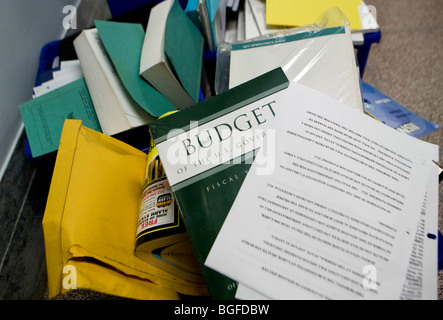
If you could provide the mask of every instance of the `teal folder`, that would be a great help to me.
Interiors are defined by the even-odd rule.
[[[172,64],[180,82],[186,91],[196,103],[199,101],[199,95],[201,84],[201,79],[204,39],[201,33],[191,20],[183,11],[178,1],[174,1],[167,20],[165,32],[165,52]]]
[[[102,41],[119,76],[125,87],[134,100],[144,109],[150,114],[155,117],[159,117],[165,113],[177,109],[167,99],[148,83],[139,77],[140,59],[144,38],[144,31],[141,24],[106,21],[95,20],[95,24]]]
[[[34,158],[58,150],[58,148],[65,119],[77,119],[82,120],[84,126],[97,131],[101,132],[101,128],[84,78],[81,78],[62,87],[36,98],[28,101],[19,106],[23,120],[32,155]]]

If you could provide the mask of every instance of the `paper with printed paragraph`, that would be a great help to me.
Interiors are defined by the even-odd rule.
[[[438,147],[398,132],[316,91],[292,82],[284,98],[283,108],[272,124],[276,135],[275,156],[270,161],[275,161],[274,172],[268,175],[256,175],[255,170],[257,160],[264,163],[266,152],[262,147],[243,184],[205,263],[209,267],[239,282],[250,289],[272,299],[398,299],[403,285],[431,168]]]

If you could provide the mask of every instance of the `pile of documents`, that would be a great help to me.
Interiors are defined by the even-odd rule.
[[[204,264],[239,282],[240,286],[236,297],[242,299],[270,298],[275,299],[436,299],[437,287],[438,169],[433,163],[438,157],[438,146],[429,144],[392,129],[363,114],[354,111],[337,101],[298,83],[291,83],[290,87],[274,99],[281,106],[271,126],[275,135],[275,146],[270,150],[262,146],[248,173]],[[260,174],[264,163],[273,164],[273,170]]]
[[[275,69],[188,109],[186,113],[178,113],[156,121],[150,127],[173,190],[199,257],[211,296],[215,298],[262,299],[436,299],[437,291],[438,168],[434,163],[438,158],[438,146],[427,143],[387,126],[376,120],[319,91],[292,80],[286,89]],[[198,126],[188,127],[191,119],[198,122]]]
[[[435,299],[437,294],[437,249],[438,147],[416,139],[440,127],[412,114],[408,122],[389,121],[390,107],[406,115],[408,111],[361,81],[353,45],[362,43],[364,33],[379,30],[375,10],[360,0],[319,1],[315,8],[308,1],[254,0],[189,0],[184,8],[177,0],[161,1],[148,12],[146,27],[132,22],[95,21],[95,26],[80,33],[73,42],[79,60],[60,63],[61,70],[53,73],[53,80],[34,88],[34,98],[20,106],[33,157],[59,151],[45,215],[45,235],[51,296],[72,290],[64,286],[63,265],[79,269],[78,280],[84,288],[136,299],[178,299],[181,295],[209,295],[214,299]],[[159,173],[171,192],[150,202],[166,212],[162,206],[177,201],[186,244],[184,251],[179,242],[167,252],[171,261],[183,252],[192,257],[193,272],[183,279],[156,264],[150,264],[134,254],[141,197],[147,173]],[[131,132],[142,127],[147,145],[159,151],[154,161],[143,152],[117,139],[121,133]],[[216,64],[205,63],[205,53],[216,54]],[[214,94],[203,95],[208,85]]]

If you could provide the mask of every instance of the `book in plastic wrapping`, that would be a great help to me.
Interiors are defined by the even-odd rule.
[[[347,19],[339,9],[335,8],[327,11],[317,22],[312,24],[268,34],[232,44],[223,43],[219,45],[217,53],[217,64],[215,84],[215,89],[217,93],[223,92],[275,68],[281,67],[290,81],[295,81],[326,94],[352,108],[363,112],[363,104],[360,85],[360,75],[354,52],[351,31]]]

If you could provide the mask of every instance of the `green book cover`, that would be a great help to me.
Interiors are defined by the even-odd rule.
[[[178,1],[174,1],[168,16],[165,30],[164,49],[167,56],[172,64],[182,86],[195,102],[199,102],[199,95],[201,83],[201,77],[203,57],[204,38],[198,29],[182,9]]]
[[[234,299],[237,286],[236,282],[203,265],[205,260],[250,167],[255,153],[265,138],[264,134],[254,134],[256,128],[259,132],[260,126],[275,115],[273,94],[287,87],[290,83],[280,67],[210,99],[157,120],[150,124],[150,130],[176,199],[212,298],[216,300]],[[250,139],[244,140],[236,139],[238,133],[250,133]]]
[[[101,132],[101,128],[84,78],[81,78],[55,90],[34,99],[27,101],[19,106],[31,150],[32,156],[37,157],[58,150],[60,140],[65,120],[68,119],[80,119],[86,127]]]
[[[165,113],[176,109],[170,101],[169,101],[159,92],[148,83],[139,77],[140,59],[145,33],[141,24],[95,20],[96,27],[104,46],[123,84],[134,100],[145,110],[154,117],[158,117]]]

